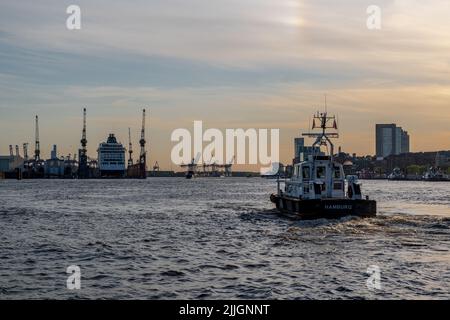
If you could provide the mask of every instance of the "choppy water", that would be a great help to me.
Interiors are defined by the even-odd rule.
[[[154,178],[143,181],[50,181],[0,181],[0,299],[30,298],[149,299],[245,299],[350,299],[393,299],[450,298],[450,183],[364,181],[364,191],[378,200],[379,217],[372,219],[347,218],[336,221],[294,221],[276,216],[268,197],[275,188],[275,182],[256,178],[208,179]],[[77,264],[81,269],[81,291],[69,291],[66,287],[66,267]],[[378,265],[381,271],[381,290],[371,291],[366,287],[367,269],[371,265]]]

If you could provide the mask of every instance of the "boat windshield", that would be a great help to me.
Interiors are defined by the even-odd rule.
[[[302,169],[302,178],[305,180],[309,180],[310,178],[310,167],[308,166],[303,166]]]
[[[337,179],[341,179],[341,172],[339,167],[334,167],[334,178]]]
[[[324,179],[326,175],[326,168],[323,166],[319,166],[316,171],[317,173],[317,178],[320,179]]]
[[[294,175],[295,177],[299,177],[299,166],[295,166],[294,169]]]

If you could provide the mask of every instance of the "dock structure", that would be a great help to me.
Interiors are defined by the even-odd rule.
[[[13,179],[21,179],[22,177],[23,170],[22,169],[24,160],[19,154],[13,155],[1,156],[0,157],[0,172],[1,178],[6,179],[4,178]]]
[[[160,166],[158,161],[157,160],[153,166],[153,167],[152,171],[148,171],[147,174],[148,177],[175,177],[176,175],[177,174],[173,171],[172,170],[166,171],[160,169]]]
[[[54,145],[51,157],[46,160],[42,158],[41,153],[39,133],[39,118],[36,114],[35,121],[35,133],[34,154],[28,157],[28,143],[23,143],[23,158],[19,156],[19,145],[15,145],[16,156],[14,153],[14,146],[10,145],[10,154],[8,157],[8,165],[3,165],[7,160],[2,160],[2,168],[1,172],[5,172],[5,178],[16,176],[27,179],[46,178],[77,179],[88,179],[117,177],[122,178],[134,178],[145,179],[147,176],[147,157],[145,131],[146,110],[143,108],[142,117],[142,125],[139,143],[140,147],[139,159],[134,163],[132,157],[131,129],[129,129],[129,152],[128,166],[126,166],[125,159],[125,148],[119,143],[112,133],[107,141],[99,145],[98,154],[98,158],[91,158],[88,156],[87,139],[87,109],[83,107],[82,128],[80,147],[73,155],[63,156],[56,155],[56,145]],[[113,148],[114,154],[110,154],[109,148]],[[113,158],[120,154],[119,160]],[[113,147],[118,147],[116,151]],[[9,159],[14,159],[12,162]]]
[[[186,170],[186,177],[190,178],[195,177],[232,177],[232,164],[234,158],[229,163],[225,164],[218,164],[214,162],[208,164],[204,163],[200,165],[198,163],[195,159],[192,159],[191,163],[182,165],[180,166]]]
[[[37,114],[35,117],[35,144],[34,157],[31,159],[27,159],[23,164],[23,172],[22,176],[25,178],[44,178],[44,166],[45,164],[43,160],[41,160],[40,151],[39,125],[39,118]]]

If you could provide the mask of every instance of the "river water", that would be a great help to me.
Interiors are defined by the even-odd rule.
[[[276,181],[257,178],[208,178],[188,180],[180,178],[153,178],[144,180],[56,180],[0,181],[0,299],[319,299],[450,299],[450,183],[363,181],[363,192],[378,201],[379,217],[371,219],[346,218],[334,221],[319,220],[305,222],[279,217],[269,200],[269,194],[275,191]],[[66,268],[72,265],[79,266],[81,271],[81,290],[68,290]],[[367,286],[369,266],[376,266],[380,272],[376,286]]]

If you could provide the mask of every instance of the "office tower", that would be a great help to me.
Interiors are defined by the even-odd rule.
[[[408,132],[403,130],[401,127],[397,127],[396,124],[376,124],[376,156],[384,158],[390,155],[397,155],[403,153],[408,153],[410,150],[410,138]]]

